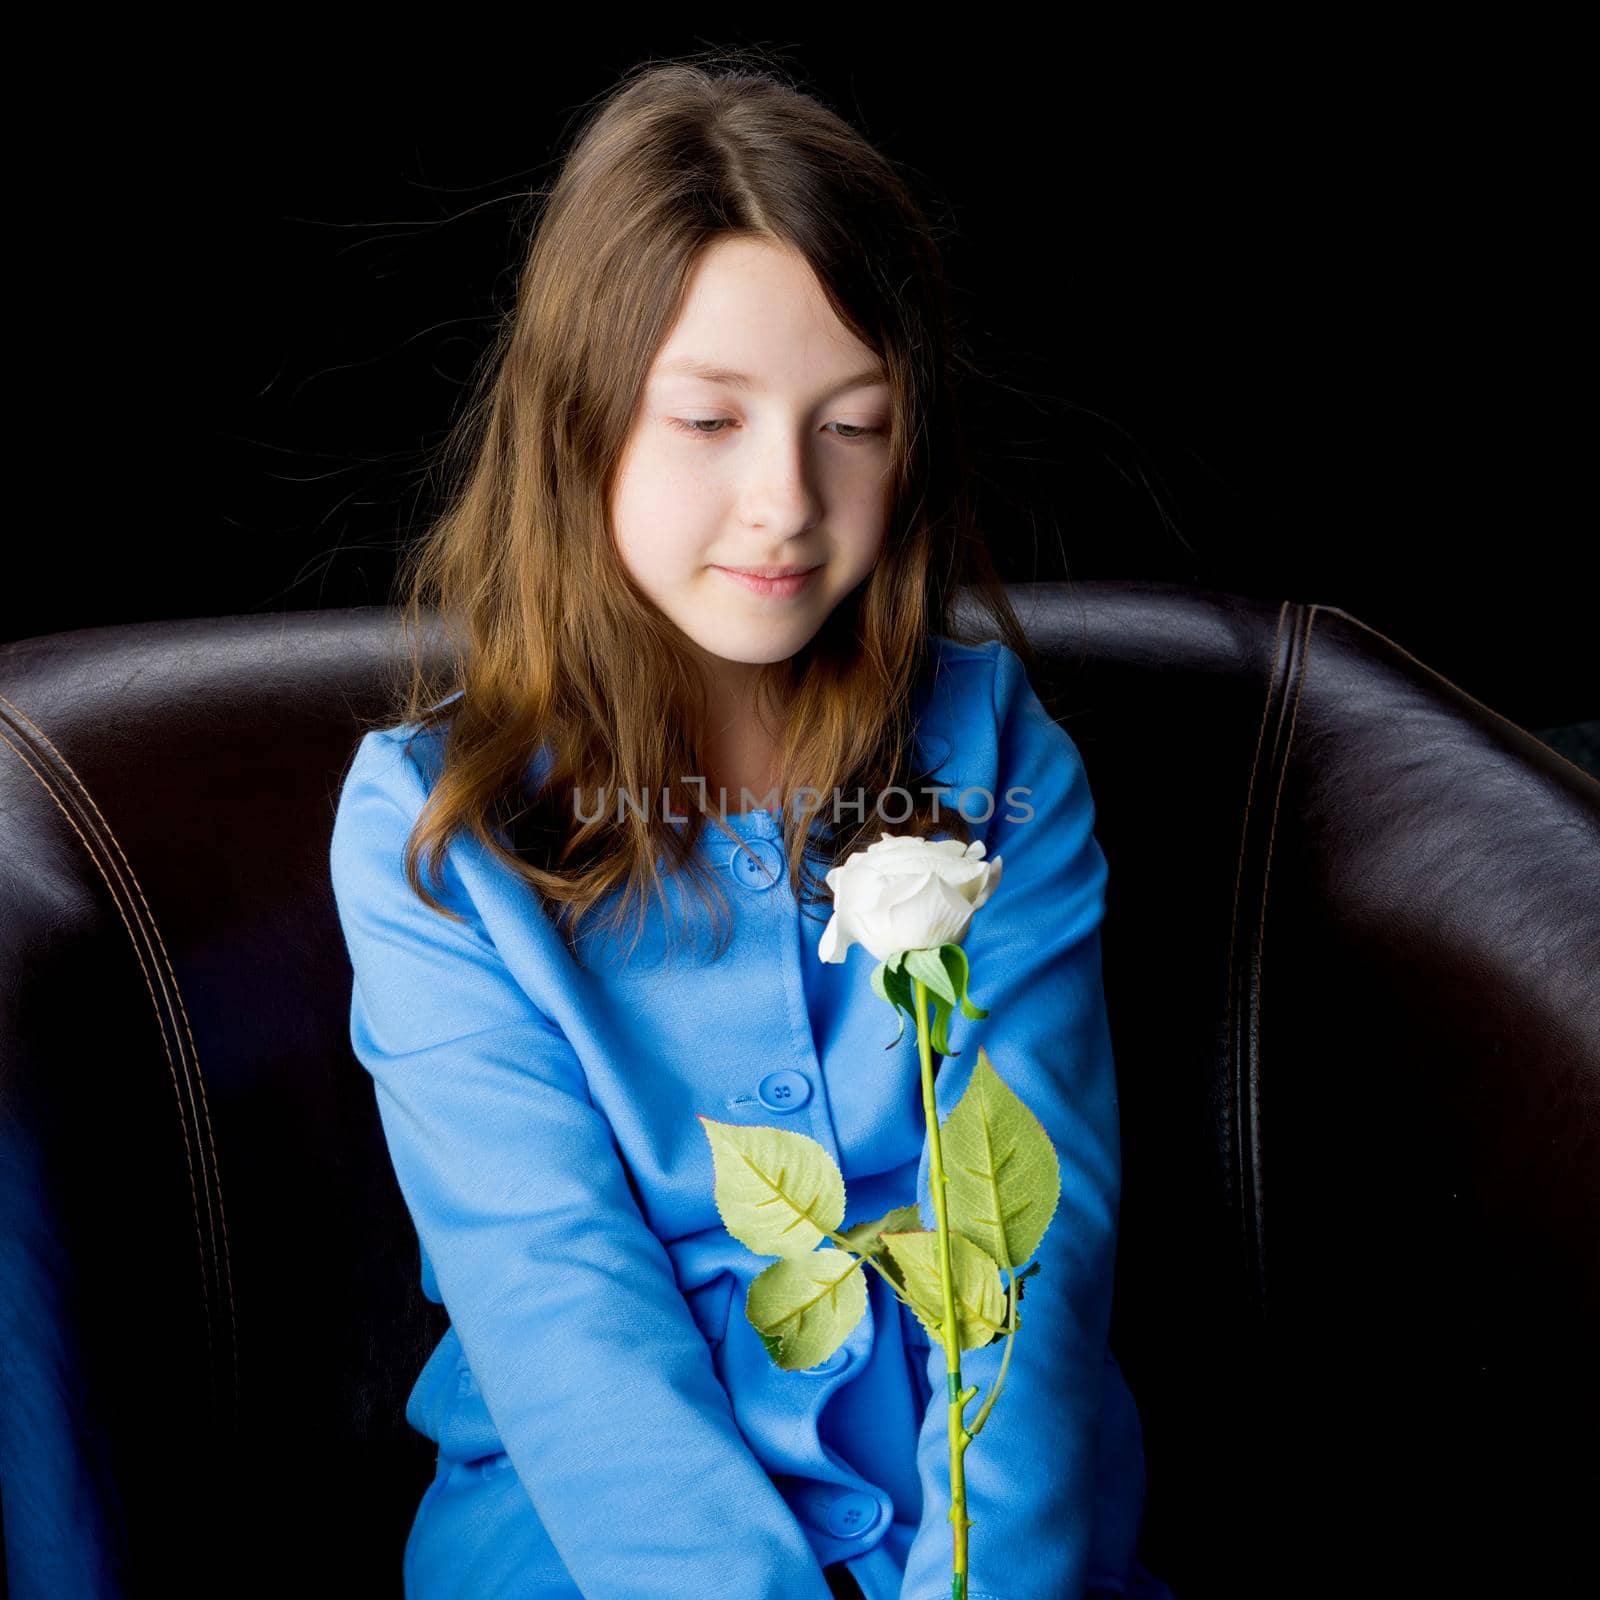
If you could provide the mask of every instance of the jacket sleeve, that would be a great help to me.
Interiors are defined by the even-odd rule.
[[[510,1461],[569,1574],[589,1600],[661,1600],[687,1594],[758,1600],[831,1600],[827,1582],[803,1530],[742,1437],[664,1246],[640,1214],[608,1122],[591,1101],[575,1049],[501,958],[468,894],[450,848],[441,897],[466,923],[444,919],[415,895],[403,875],[403,846],[425,798],[423,775],[394,729],[364,737],[340,793],[330,850],[331,882],[354,973],[349,1037],[374,1083],[381,1125],[402,1195],[435,1272],[439,1291]]]
[[[1102,1378],[1108,1343],[1121,1177],[1120,1134],[1114,1065],[1101,974],[1100,934],[1108,866],[1093,833],[1094,807],[1078,747],[1040,702],[1016,653],[996,641],[993,686],[997,775],[986,859],[1003,858],[1001,885],[972,921],[965,942],[972,1000],[990,1014],[976,1021],[954,1011],[947,1036],[954,1051],[937,1065],[935,1096],[941,1124],[966,1090],[981,1043],[997,1073],[1038,1118],[1056,1151],[1061,1171],[1060,1201],[1035,1256],[1040,1268],[1022,1285],[1019,1325],[1002,1392],[963,1459],[967,1500],[969,1600],[1082,1600],[1090,1579]],[[953,1564],[947,1391],[943,1345],[935,1339],[927,1357],[933,1393],[918,1436],[917,1463],[924,1499],[903,1582],[901,1600],[947,1600]],[[964,1413],[972,1420],[991,1392],[1006,1348],[1003,1340],[961,1353],[961,1382],[980,1391]],[[924,1228],[935,1227],[925,1144],[917,1183]]]

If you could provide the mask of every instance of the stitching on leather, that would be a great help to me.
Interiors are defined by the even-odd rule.
[[[201,1274],[202,1293],[209,1309],[208,1274],[205,1269],[204,1231],[201,1225],[195,1179],[193,1152],[189,1139],[187,1121],[181,1114],[183,1097],[165,1030],[160,1024],[161,1007],[138,941],[123,909],[121,899],[77,822],[62,804],[47,779],[8,736],[0,731],[0,737],[40,783],[42,788],[52,799],[82,843],[86,855],[107,884],[112,902],[123,923],[143,976],[157,1022],[157,1032],[162,1041],[180,1110],[179,1123],[183,1133]],[[208,1345],[210,1349],[210,1318],[208,1309],[206,1317]],[[0,700],[8,705],[13,704],[0,695]]]
[[[113,848],[144,911],[149,932],[170,981],[173,1001],[185,1029],[196,1070],[184,1072],[202,1109],[214,1180],[208,1187],[215,1197],[222,1242],[220,1269],[227,1295],[231,1331],[230,1368],[234,1382],[234,1399],[238,1398],[238,1334],[229,1263],[229,1249],[216,1149],[197,1050],[172,963],[139,881],[108,822],[75,771],[36,723],[1,693],[0,699],[47,747],[99,822],[107,842]],[[161,1007],[144,955],[111,878],[77,822],[44,775],[2,731],[0,736],[41,784],[79,838],[87,856],[106,883],[144,978],[178,1102],[180,1127],[183,1133],[201,1273],[201,1288],[206,1307],[205,1323],[209,1358],[215,1362],[210,1310],[209,1275],[205,1269],[205,1232],[201,1222],[193,1157],[175,1061],[161,1019]]]
[[[9,738],[1,737],[36,778],[78,836],[86,855],[106,883],[113,904],[123,924],[144,978],[178,1102],[180,1128],[183,1134],[201,1271],[201,1289],[208,1310],[205,1319],[208,1349],[214,1362],[214,1346],[211,1334],[209,1280],[205,1259],[205,1231],[202,1226],[187,1119],[183,1115],[183,1096],[165,1028],[161,1024],[161,1006],[144,955],[110,875],[69,810],[63,805],[52,784]],[[173,969],[147,901],[118,840],[91,795],[66,760],[39,727],[5,696],[0,694],[0,702],[9,707],[32,730],[57,759],[99,821],[109,844],[114,848],[145,911],[152,940],[159,951],[171,983],[174,1003],[182,1019],[198,1066],[198,1056]],[[237,1329],[226,1257],[227,1235],[219,1185],[213,1184],[224,1246],[223,1273],[228,1292],[235,1351],[237,1347]],[[193,1083],[199,1103],[206,1114],[206,1127],[215,1172],[216,1156],[202,1078],[198,1072],[191,1074],[185,1069],[185,1080]],[[237,1361],[232,1364],[237,1397]]]
[[[1224,1035],[1232,1058],[1234,1053],[1236,957],[1242,877],[1250,833],[1250,821],[1257,775],[1273,698],[1272,685],[1276,680],[1282,634],[1291,603],[1283,602],[1280,606],[1269,665],[1270,676],[1265,694],[1257,741],[1247,784],[1244,814],[1241,823],[1239,850],[1235,880],[1226,974],[1226,1002]],[[1242,1137],[1236,1124],[1230,1131],[1235,1144],[1235,1161],[1242,1161]],[[1234,1072],[1230,1058],[1230,1078]]]
[[[1263,1010],[1265,921],[1269,895],[1270,873],[1274,851],[1276,828],[1292,753],[1295,728],[1305,682],[1315,616],[1320,607],[1313,603],[1305,615],[1304,638],[1298,653],[1298,663],[1293,669],[1294,682],[1291,696],[1289,725],[1277,765],[1278,776],[1267,840],[1261,880],[1260,909],[1255,947],[1256,1010],[1258,1018]],[[1253,1183],[1257,1206],[1263,1205],[1259,1133],[1261,1118],[1259,1081],[1256,1086],[1255,1107],[1258,1135],[1255,1141]]]
[[[1526,737],[1533,737],[1543,750],[1555,755],[1590,785],[1597,783],[1594,775],[1578,765],[1552,746],[1546,744],[1533,733],[1492,708],[1392,639],[1359,619],[1332,607],[1317,607],[1333,610],[1345,620],[1354,624],[1370,635],[1382,640],[1399,654],[1420,667],[1430,675],[1448,684],[1458,694],[1492,718]]]

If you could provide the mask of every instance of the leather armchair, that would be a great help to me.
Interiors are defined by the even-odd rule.
[[[1600,783],[1342,610],[1142,582],[1013,585],[1042,666],[1035,685],[1085,753],[1111,873],[1104,952],[1126,1154],[1113,1343],[1144,1416],[1150,1475],[1143,1554],[1180,1597],[1522,1593],[1588,1569],[1600,1384]],[[376,608],[87,628],[1,646],[0,1211],[0,1494],[13,1595],[125,1595],[225,1591],[399,1593],[402,1543],[433,1462],[402,1408],[443,1317],[419,1292],[416,1243],[347,1029],[350,977],[325,871],[335,797],[364,720],[381,716],[380,671],[399,639],[396,613]]]

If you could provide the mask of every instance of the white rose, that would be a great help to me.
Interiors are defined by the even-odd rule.
[[[859,943],[881,962],[900,952],[962,943],[974,912],[984,905],[1001,879],[1003,857],[985,862],[983,841],[931,840],[916,836],[884,835],[864,852],[857,852],[824,878],[833,896],[834,912],[819,942],[819,957],[826,963],[843,963],[852,944]]]

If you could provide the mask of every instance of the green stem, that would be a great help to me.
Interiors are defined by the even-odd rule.
[[[971,1438],[977,1437],[1002,1390],[1016,1329],[1016,1276],[1008,1266],[1006,1270],[1008,1282],[1007,1328],[1005,1348],[997,1375],[991,1390],[977,1416],[967,1430]]]
[[[964,1391],[961,1386],[959,1325],[957,1318],[945,1190],[948,1179],[943,1166],[940,1133],[932,1065],[927,992],[923,980],[913,979],[924,1108],[930,1151],[930,1186],[936,1218],[939,1262],[944,1312],[941,1329],[945,1351],[947,1375],[951,1509],[948,1516],[954,1527],[952,1600],[966,1600],[968,1561],[968,1528],[974,1524],[966,1515],[964,1451],[972,1436],[963,1423],[965,1404],[978,1393],[975,1387]]]

